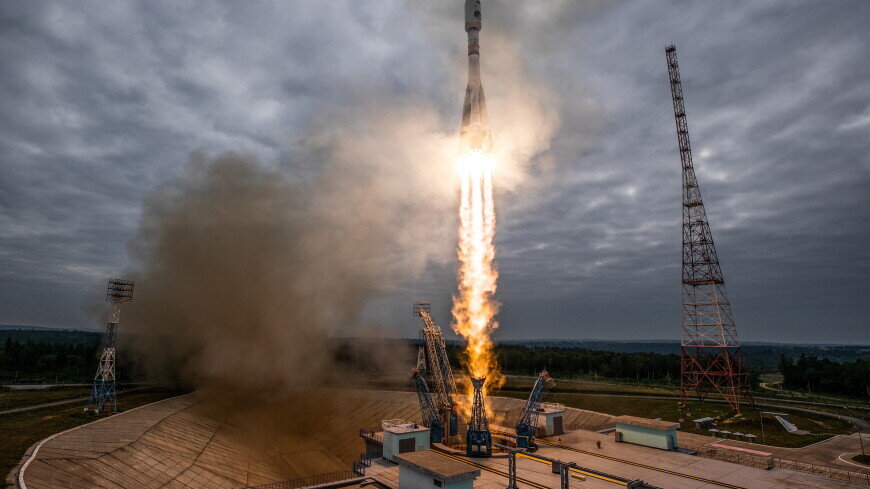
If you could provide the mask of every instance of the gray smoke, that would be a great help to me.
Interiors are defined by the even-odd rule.
[[[347,187],[349,180],[321,176],[313,186],[295,183],[280,169],[270,168],[245,155],[224,154],[212,159],[194,154],[183,177],[153,192],[146,204],[139,236],[130,249],[140,266],[136,273],[136,301],[124,311],[124,326],[145,364],[180,368],[184,379],[199,385],[214,383],[253,388],[293,388],[325,380],[318,372],[332,372],[329,335],[351,336],[360,333],[361,313],[367,300],[392,287],[401,239],[393,239],[389,218]],[[366,186],[363,175],[344,175],[359,184]]]
[[[139,233],[130,248],[135,260],[136,298],[122,320],[142,365],[181,371],[183,378],[201,386],[209,384],[259,388],[258,382],[289,389],[325,380],[322,373],[334,370],[327,336],[392,335],[389,326],[365,324],[361,316],[366,305],[419,277],[430,262],[453,268],[455,259],[457,185],[454,159],[458,151],[457,128],[463,85],[457,84],[455,117],[445,117],[431,103],[370,86],[350,86],[345,99],[322,110],[292,146],[287,161],[262,163],[247,155],[227,154],[211,157],[201,152],[192,155],[183,176],[154,190],[146,201]],[[484,77],[498,155],[497,184],[505,190],[528,184],[529,161],[546,164],[542,157],[559,123],[552,95],[543,80],[529,75],[528,61],[518,55],[518,45],[499,28],[491,28],[485,41]],[[447,16],[432,10],[431,36],[449,31],[454,39],[462,39],[461,8]],[[457,56],[456,77],[465,77],[464,56]],[[399,358],[403,355],[372,355],[372,362]],[[404,372],[409,362],[394,367]],[[444,283],[449,292],[456,283]]]

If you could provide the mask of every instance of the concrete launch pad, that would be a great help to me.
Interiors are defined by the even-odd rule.
[[[242,418],[234,417],[234,409],[217,408],[195,394],[165,400],[63,432],[38,444],[19,476],[27,489],[70,488],[238,488],[348,469],[364,449],[358,428],[378,426],[383,419],[419,419],[420,412],[414,392],[402,392],[345,389],[247,413]],[[664,488],[741,488],[774,487],[805,488],[825,487],[836,488],[867,487],[789,470],[764,470],[695,456],[615,442],[612,436],[594,432],[612,425],[612,416],[566,407],[564,427],[572,432],[539,440],[538,454],[627,478],[636,479]],[[482,470],[475,487],[505,487],[507,458],[469,459]],[[558,478],[546,463],[519,458],[518,475],[543,487],[558,487]],[[523,400],[494,397],[491,401],[493,431],[508,431],[509,421],[522,410]],[[397,487],[398,469],[395,464],[374,462],[367,473],[389,487]],[[613,483],[588,477],[578,487],[615,487]]]

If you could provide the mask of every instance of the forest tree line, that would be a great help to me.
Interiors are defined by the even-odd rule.
[[[535,376],[545,368],[556,378],[596,378],[666,384],[679,383],[680,362],[679,355],[671,353],[631,352],[614,352],[575,347],[527,347],[518,345],[502,344],[495,347],[498,362],[507,374]],[[0,382],[11,383],[89,382],[95,373],[100,343],[100,335],[92,332],[45,332],[7,331],[4,338],[0,335]],[[782,353],[779,357],[778,369],[784,378],[783,385],[787,389],[862,397],[870,396],[870,361],[860,359],[840,362],[803,353],[795,359]],[[353,363],[364,369],[372,360],[371,355],[361,350],[368,350],[367,342],[382,342],[391,340],[338,340],[334,354],[338,363]],[[119,380],[131,380],[142,376],[126,356],[120,356],[118,368]],[[463,346],[456,343],[448,343],[447,350],[454,368],[460,368]],[[400,351],[407,343],[403,340],[392,340],[397,343],[389,347],[389,351]],[[758,374],[750,367],[750,381],[757,386]],[[421,342],[411,341],[414,352]]]
[[[0,353],[0,378],[5,382],[27,383],[58,382],[81,382],[94,373],[96,368],[96,352],[98,341],[91,344],[56,343],[41,341],[20,341],[7,337]]]
[[[89,332],[85,332],[77,335],[72,339],[62,341],[44,334],[32,335],[24,335],[26,340],[10,333],[0,341],[0,384],[12,383],[23,384],[64,383],[87,383],[92,381],[96,372],[99,355],[101,351],[101,335]],[[142,380],[142,373],[135,369],[128,357],[120,356],[117,360],[117,368],[116,372],[118,380],[124,382],[135,380]]]
[[[514,345],[496,345],[495,350],[499,364],[506,374],[535,376],[545,368],[553,377],[572,378],[584,377],[631,380],[658,383],[673,383],[679,381],[680,365],[679,355],[643,352],[639,353],[620,353],[579,348],[564,348],[554,347],[532,348]],[[463,351],[460,345],[448,345],[448,354],[453,365],[460,365]]]
[[[779,361],[779,370],[783,376],[783,387],[787,389],[799,390],[820,393],[837,394],[861,397],[870,397],[870,362],[860,359],[853,362],[834,362],[826,358],[820,359],[813,355],[801,355],[797,360],[781,355]]]

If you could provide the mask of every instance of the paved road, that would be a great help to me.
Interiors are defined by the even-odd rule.
[[[838,407],[836,408],[844,407],[853,410],[870,410],[870,406],[860,406],[856,405],[854,406],[835,403],[831,403],[793,399],[787,399],[764,397],[756,397],[756,399],[763,399],[793,403],[807,404],[821,406]],[[776,392],[781,392],[777,389],[771,388],[767,384],[762,382],[758,385],[764,389]],[[819,397],[823,399],[838,400],[836,398],[821,396]],[[788,392],[795,392],[793,391],[785,391]]]
[[[80,384],[14,384],[4,385],[3,387],[13,391],[18,390],[45,390],[57,387],[88,387],[93,384],[86,384],[82,383]]]

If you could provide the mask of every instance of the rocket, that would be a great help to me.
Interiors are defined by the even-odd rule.
[[[492,149],[492,142],[483,88],[480,73],[479,33],[481,29],[481,0],[465,0],[465,28],[468,38],[468,83],[465,95],[460,133],[460,137],[463,150],[472,150],[488,152]]]

